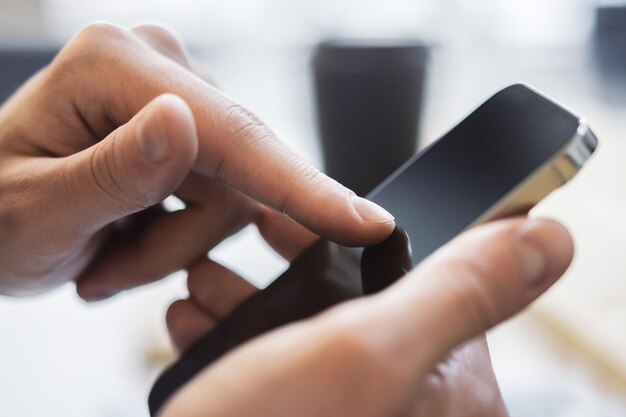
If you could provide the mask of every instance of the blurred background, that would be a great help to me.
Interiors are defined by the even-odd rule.
[[[531,214],[557,218],[569,227],[577,241],[577,256],[565,279],[526,312],[488,335],[496,373],[513,417],[626,416],[626,162],[626,139],[624,132],[626,112],[626,15],[620,3],[585,0],[390,0],[365,2],[354,0],[178,0],[6,1],[0,1],[0,101],[4,100],[32,71],[44,64],[83,26],[98,19],[128,26],[148,21],[167,25],[179,33],[196,59],[197,66],[211,75],[222,89],[258,114],[275,130],[279,137],[321,167],[323,155],[316,118],[312,60],[315,48],[324,39],[341,37],[356,38],[413,39],[430,46],[418,131],[420,148],[437,138],[495,91],[514,82],[527,82],[587,118],[602,145],[580,176],[547,199]],[[185,295],[184,275],[177,274],[162,282],[93,306],[80,302],[71,285],[34,299],[0,298],[0,415],[30,417],[48,415],[108,417],[147,416],[146,397],[154,377],[173,357],[165,332],[164,315],[167,304]],[[213,251],[211,255],[241,272],[262,288],[285,266],[260,242],[255,229],[248,228]]]

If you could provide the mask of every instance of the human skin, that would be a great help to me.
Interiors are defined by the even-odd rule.
[[[323,174],[276,138],[272,131],[252,113],[191,72],[184,51],[174,37],[156,26],[143,26],[130,31],[107,24],[91,24],[68,43],[50,65],[33,77],[0,109],[0,269],[0,293],[19,296],[37,293],[76,280],[79,295],[88,300],[98,300],[135,286],[155,281],[187,266],[255,216],[263,204],[285,213],[318,234],[344,244],[361,245],[380,241],[394,229],[393,217],[377,205],[361,198]],[[171,193],[185,202],[187,209],[167,214],[158,204]]]
[[[129,30],[99,23],[88,27],[70,41],[53,63],[30,80],[0,110],[0,294],[31,295],[74,281],[80,296],[89,301],[100,300],[182,269],[189,269],[190,298],[172,305],[167,321],[179,350],[212,326],[254,290],[239,277],[205,257],[208,250],[249,223],[255,223],[269,243],[289,260],[320,235],[343,244],[366,245],[383,240],[395,226],[390,215],[322,174],[279,141],[256,116],[192,73],[189,61],[178,39],[160,27],[144,26]],[[507,415],[491,367],[483,331],[521,309],[550,285],[568,264],[572,249],[569,235],[554,222],[516,220],[479,228],[444,249],[390,289],[376,296],[341,305],[312,319],[280,329],[238,349],[201,374],[176,396],[163,413],[167,416],[208,415],[274,416],[287,415],[466,416]],[[159,203],[172,193],[185,202],[186,209],[169,214]],[[530,264],[540,264],[542,278],[524,287]],[[519,262],[524,253],[532,253],[533,262]],[[280,211],[307,227],[308,231]]]
[[[379,294],[342,304],[311,319],[292,324],[258,337],[229,353],[203,371],[175,395],[164,408],[161,417],[236,416],[275,417],[287,416],[434,417],[499,417],[508,415],[492,369],[484,332],[519,311],[547,289],[561,276],[571,261],[573,248],[569,233],[554,221],[518,219],[500,221],[473,229],[449,243],[388,289]],[[175,346],[181,352],[205,332],[211,329],[237,305],[256,291],[247,282],[233,272],[209,259],[204,259],[190,268],[188,281],[189,297],[173,304],[168,311],[167,322]],[[289,261],[311,241],[297,225],[268,212],[258,226],[270,245]],[[275,230],[288,231],[292,239],[276,238]]]

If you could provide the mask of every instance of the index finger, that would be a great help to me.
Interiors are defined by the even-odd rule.
[[[165,92],[174,93],[184,99],[193,111],[197,124],[199,143],[198,158],[194,169],[201,174],[220,179],[270,207],[285,213],[317,234],[344,245],[368,245],[376,243],[390,234],[394,226],[393,216],[377,205],[362,198],[319,171],[304,158],[281,142],[271,130],[251,112],[180,65],[150,48],[135,35],[116,26],[97,24],[83,30],[53,64],[52,69],[61,67],[66,74],[83,74],[82,87],[65,90],[74,92],[74,103],[85,121],[101,127],[107,120],[116,124],[125,123],[151,99]],[[66,80],[76,87],[76,78]]]

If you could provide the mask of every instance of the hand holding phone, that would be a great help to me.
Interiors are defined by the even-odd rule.
[[[334,304],[384,288],[458,234],[474,225],[497,218],[525,212],[553,190],[570,180],[596,148],[597,141],[583,120],[526,86],[516,85],[503,90],[495,95],[429,148],[409,160],[369,195],[372,200],[386,208],[396,216],[396,225],[405,230],[409,240],[399,229],[381,245],[367,250],[362,258],[360,249],[342,247],[323,240],[318,241],[293,262],[290,268],[267,288],[247,300],[216,327],[186,351],[178,362],[161,376],[150,395],[149,404],[153,416],[174,391],[210,363],[238,345],[256,336],[289,323],[310,317]]]
[[[277,417],[361,417],[508,416],[493,373],[483,332],[519,310],[550,286],[566,268],[572,256],[572,243],[565,228],[552,221],[515,218],[482,225],[455,238],[385,291],[347,301],[314,316],[260,335],[231,351],[211,364],[180,388],[161,410],[159,417],[234,416]],[[217,328],[238,301],[232,299],[233,290],[245,283],[244,278],[207,259],[190,270],[190,299],[178,301],[168,313],[171,336],[183,350],[209,330]],[[217,294],[228,294],[230,308],[224,309],[225,300]],[[274,247],[274,234],[264,234],[268,243]],[[281,255],[293,260],[288,252],[278,248]],[[292,234],[289,240],[298,246],[299,240]]]

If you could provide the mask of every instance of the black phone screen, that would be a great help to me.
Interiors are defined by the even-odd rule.
[[[371,193],[368,197],[396,216],[396,223],[406,230],[412,241],[414,265],[419,262],[470,225],[518,184],[549,160],[569,142],[577,132],[580,119],[523,85],[515,85],[504,90],[495,95],[425,151],[415,156]]]

